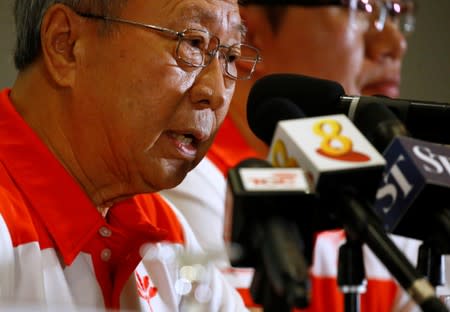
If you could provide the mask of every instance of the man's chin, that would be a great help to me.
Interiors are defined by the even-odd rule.
[[[169,172],[165,172],[160,178],[158,185],[159,191],[162,190],[172,188],[177,186],[183,181],[187,174],[191,169],[184,168],[182,169],[178,168],[177,170],[170,170]]]
[[[159,191],[175,187],[180,184],[189,172],[196,167],[201,160],[196,160],[189,162],[184,160],[174,159],[166,159],[161,163],[160,161],[160,170],[157,172],[153,171],[150,176],[146,179],[156,192]]]

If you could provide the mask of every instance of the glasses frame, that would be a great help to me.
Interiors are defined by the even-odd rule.
[[[219,44],[221,39],[205,30],[189,28],[185,29],[182,31],[177,31],[164,27],[115,17],[105,16],[88,13],[78,12],[75,11],[80,17],[102,20],[109,22],[116,22],[130,25],[144,28],[148,30],[156,31],[162,34],[168,35],[177,40],[177,46],[175,52],[176,59],[188,66],[195,68],[203,68],[207,67],[218,52],[225,58],[224,66],[225,74],[230,78],[236,80],[246,80],[250,79],[258,63],[262,61],[262,57],[261,57],[258,49],[248,44],[240,43],[229,46]],[[216,42],[215,48],[211,50],[202,49],[202,60],[201,64],[194,64],[180,57],[179,49],[182,42],[186,35],[186,32],[194,31],[203,33]],[[234,48],[238,47],[240,48],[244,46],[254,50],[256,55],[256,59],[250,59],[253,63],[253,64],[248,75],[244,77],[239,77],[230,73],[228,68],[229,62],[229,56],[221,50],[225,49],[229,51]],[[241,59],[245,60],[247,59],[243,58]]]
[[[400,31],[405,35],[412,33],[414,30],[415,18],[415,14],[417,5],[415,0],[373,0],[378,6],[379,11],[377,18],[373,20],[375,28],[378,32],[382,32],[388,20],[391,18],[392,23],[396,24]],[[373,13],[358,6],[358,0],[337,0],[343,6],[347,6],[354,10],[357,10],[365,12],[369,14],[373,14]],[[397,24],[395,19],[404,17],[406,21],[402,24]],[[336,2],[336,0],[332,0],[330,1]],[[403,5],[407,5],[404,8]],[[360,1],[363,3],[365,1]]]
[[[417,8],[417,1],[415,0],[402,1],[400,4],[406,4],[411,7],[409,9],[398,12],[399,7],[397,6],[398,2],[394,0],[375,0],[379,5],[380,11],[380,15],[374,22],[375,29],[379,32],[383,30],[387,20],[390,18],[405,17],[404,25],[400,25],[400,31],[405,34],[409,34],[414,31],[415,23],[415,15]],[[338,6],[351,9],[352,10],[359,10],[371,14],[371,12],[365,10],[355,5],[354,0],[298,0],[294,1],[292,0],[285,3],[291,5],[308,7],[331,6]],[[240,0],[245,6],[253,3],[257,4],[261,4],[261,0]],[[263,4],[271,5],[270,1]]]

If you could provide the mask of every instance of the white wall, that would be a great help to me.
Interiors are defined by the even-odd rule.
[[[450,0],[418,0],[417,31],[409,39],[409,49],[406,55],[403,70],[403,82],[401,90],[401,94],[403,98],[418,99],[440,101],[450,103],[450,20],[449,16],[450,10]]]

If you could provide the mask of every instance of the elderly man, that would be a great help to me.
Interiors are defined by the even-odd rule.
[[[183,218],[164,200],[154,192],[177,185],[204,156],[227,112],[237,79],[248,78],[259,58],[257,50],[241,43],[243,30],[236,0],[179,0],[87,1],[16,0],[15,7],[17,42],[15,61],[19,74],[13,87],[0,92],[0,303],[12,305],[19,303],[33,307],[58,305],[64,310],[71,307],[86,307],[151,311],[175,311],[202,304],[207,311],[237,311],[245,309],[240,298],[215,270],[186,264],[202,263],[198,245]],[[248,70],[237,70],[235,62],[242,57],[253,66]]]

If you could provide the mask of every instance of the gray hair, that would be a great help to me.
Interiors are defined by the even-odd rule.
[[[15,65],[18,70],[23,70],[35,60],[41,54],[41,46],[40,29],[43,18],[48,8],[57,3],[61,3],[70,7],[79,12],[87,12],[102,15],[114,15],[124,4],[128,0],[15,0],[14,13],[16,29],[16,44],[14,58]]]

